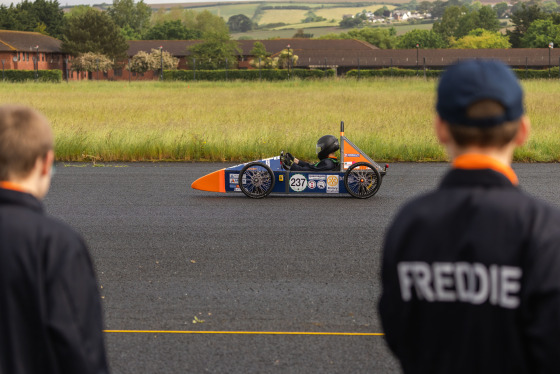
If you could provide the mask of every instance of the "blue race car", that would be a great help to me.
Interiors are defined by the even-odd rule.
[[[286,194],[336,194],[347,193],[354,197],[364,199],[374,196],[379,189],[383,178],[386,174],[389,165],[382,167],[375,162],[344,136],[344,125],[342,121],[341,125],[340,148],[340,163],[339,170],[327,171],[291,171],[284,163],[285,158],[283,152],[278,156],[225,168],[201,177],[191,184],[191,188],[200,190],[226,193],[233,192],[242,192],[247,196],[253,198],[262,198],[267,196],[271,193]]]

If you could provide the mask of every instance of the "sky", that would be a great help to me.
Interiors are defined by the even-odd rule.
[[[58,0],[61,6],[89,5],[100,4],[104,2],[108,4],[112,4],[114,2],[111,0]],[[166,3],[173,4],[178,3],[201,2],[205,2],[200,0],[144,0],[144,2],[148,4]],[[13,3],[16,4],[20,2],[20,0],[0,0],[0,4],[6,5],[8,6]],[[238,1],[245,1],[243,0],[227,0],[227,2]],[[215,0],[214,2],[220,2],[219,0]]]

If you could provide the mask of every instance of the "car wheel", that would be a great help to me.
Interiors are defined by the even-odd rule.
[[[347,192],[354,197],[364,199],[374,196],[377,192],[381,184],[381,177],[379,171],[370,164],[365,162],[359,162],[351,165],[347,170],[344,176],[344,182]]]
[[[270,194],[274,187],[275,181],[273,172],[267,165],[259,162],[252,162],[243,167],[239,175],[239,186],[242,192],[247,196],[253,198],[263,198]]]

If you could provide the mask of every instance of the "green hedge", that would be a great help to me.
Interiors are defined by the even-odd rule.
[[[335,76],[335,70],[331,69],[325,71],[321,70],[295,69],[289,71],[286,69],[259,69],[241,70],[235,69],[231,70],[164,70],[164,80],[190,81],[195,80],[213,81],[234,80],[267,80],[271,81],[280,80],[285,80],[296,77],[302,79],[331,77]]]
[[[4,81],[14,82],[18,82],[35,81],[35,75],[37,73],[33,70],[4,70],[2,73],[2,77]],[[38,70],[38,81],[43,82],[62,82],[62,70]]]
[[[413,77],[417,75],[417,69],[386,68],[381,69],[360,69],[359,74],[357,69],[351,70],[345,75],[348,77],[360,78],[381,77]],[[549,79],[549,73],[548,69],[539,70],[529,69],[512,69],[519,79]],[[436,70],[426,69],[426,77],[438,77],[445,70]],[[550,70],[550,79],[559,79],[559,67],[552,67]],[[418,76],[424,77],[424,71],[422,67],[418,71]]]
[[[372,70],[366,69],[361,69],[358,71],[357,69],[351,70],[345,75],[348,77],[360,78],[379,77],[412,77],[419,76],[424,77],[424,71],[422,67],[418,71],[415,69],[385,68],[381,69],[376,69]],[[442,70],[432,70],[426,69],[426,77],[437,77],[441,74]]]
[[[540,70],[528,69],[513,69],[519,79],[549,79],[549,70],[547,69]],[[552,67],[550,70],[550,78],[555,79],[553,78],[559,79],[559,67]]]

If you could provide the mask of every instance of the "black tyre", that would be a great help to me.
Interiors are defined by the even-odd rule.
[[[347,170],[344,176],[344,181],[346,189],[351,196],[363,199],[372,197],[376,194],[381,184],[381,177],[379,171],[370,164],[365,162],[359,162],[351,165]]]
[[[263,198],[270,194],[274,187],[275,181],[273,172],[267,165],[259,162],[253,162],[244,166],[239,175],[239,186],[242,192],[247,196],[253,198]]]

